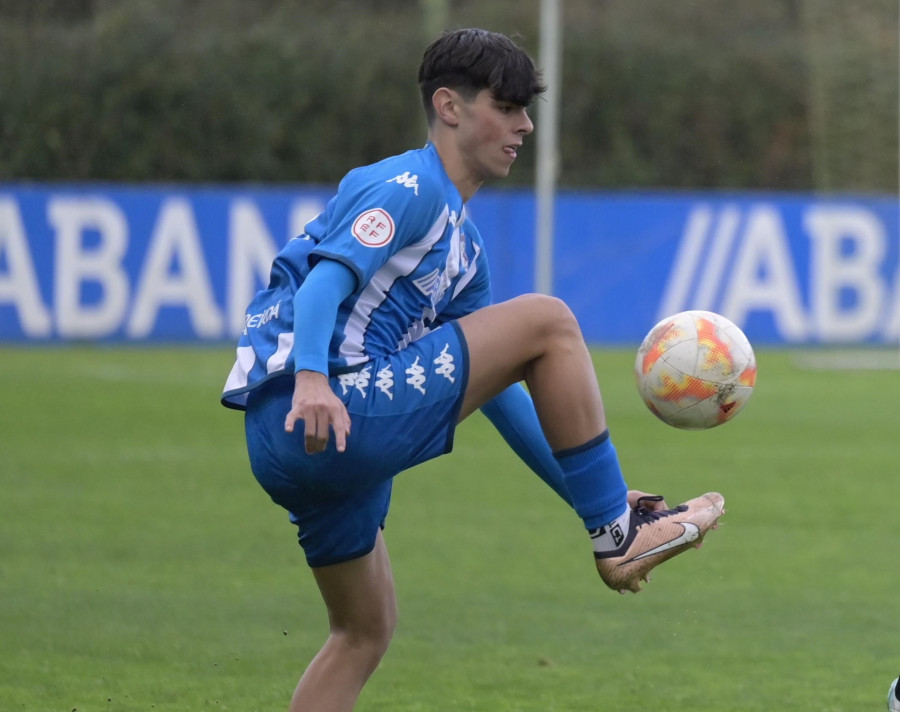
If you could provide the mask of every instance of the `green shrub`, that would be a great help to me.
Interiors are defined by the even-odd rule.
[[[83,0],[73,3],[4,0],[0,10],[0,179],[334,183],[350,168],[423,143],[426,137],[414,76],[429,34],[423,29],[426,0],[194,0]],[[849,14],[835,1],[768,0],[739,6],[727,0],[672,3],[665,0],[565,0],[561,119],[561,184],[573,187],[679,187],[862,190],[892,192],[897,189],[897,6],[887,0],[869,0]],[[539,59],[538,2],[509,3],[498,0],[444,0],[447,28],[475,25],[513,34]],[[534,150],[526,151],[510,182],[529,185],[533,180]]]

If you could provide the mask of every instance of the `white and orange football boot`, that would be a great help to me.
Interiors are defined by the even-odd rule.
[[[717,527],[718,520],[724,511],[724,497],[718,493],[708,493],[670,509],[654,511],[643,505],[644,500],[663,501],[658,497],[642,497],[630,512],[630,527],[627,533],[622,535],[622,543],[612,550],[594,551],[598,572],[608,587],[621,593],[628,591],[637,592],[641,590],[641,581],[648,581],[649,572],[660,564],[692,547],[698,548],[709,530]],[[596,541],[608,531],[604,527],[591,532],[591,538]]]

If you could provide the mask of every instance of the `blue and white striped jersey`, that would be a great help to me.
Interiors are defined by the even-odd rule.
[[[337,259],[357,276],[357,289],[340,306],[329,349],[329,369],[332,375],[357,369],[372,357],[392,353],[444,323],[490,304],[490,280],[481,235],[468,219],[462,198],[446,173],[433,144],[349,172],[324,211],[307,225],[305,235],[290,241],[274,260],[269,286],[256,295],[247,309],[244,331],[238,343],[236,362],[226,382],[222,401],[225,406],[244,409],[248,392],[274,376],[293,373],[293,297],[305,277],[318,259]]]

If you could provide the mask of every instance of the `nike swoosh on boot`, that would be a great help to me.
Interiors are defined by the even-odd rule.
[[[700,530],[698,526],[689,522],[678,523],[682,526],[683,530],[681,535],[654,548],[637,555],[619,564],[621,566],[647,557],[652,556],[697,540],[700,535]]]

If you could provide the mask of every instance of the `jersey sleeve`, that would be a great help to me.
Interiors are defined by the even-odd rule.
[[[301,370],[311,370],[329,375],[329,345],[339,304],[355,289],[354,275],[341,264],[332,260],[324,260],[314,268],[295,294],[293,302],[294,317],[293,366],[295,372]]]
[[[323,258],[329,258],[342,263],[355,274],[357,282],[357,290],[361,290],[384,263],[400,250],[422,238],[433,227],[439,216],[442,208],[438,186],[426,176],[403,179],[403,172],[395,176],[396,166],[391,170],[376,165],[353,171],[342,181],[337,194],[319,225],[322,234],[311,257],[312,263]]]

